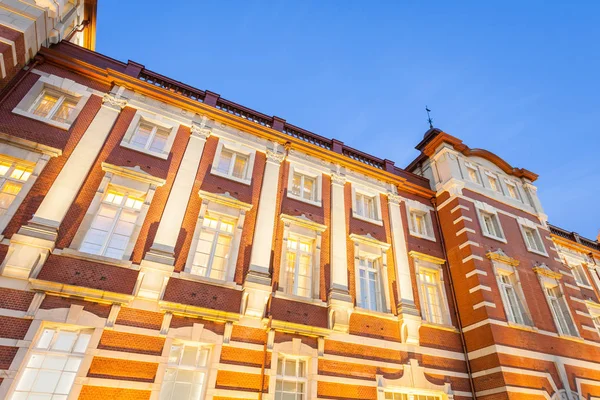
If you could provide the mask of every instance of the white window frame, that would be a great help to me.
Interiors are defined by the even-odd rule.
[[[353,184],[351,185],[352,189],[352,214],[353,218],[365,221],[376,225],[383,226],[383,223],[381,215],[381,199],[379,193],[373,190],[368,190],[370,189]],[[362,215],[357,212],[357,206],[358,196],[364,196],[367,198],[371,198],[373,202],[373,212],[374,214],[372,218],[370,216]]]
[[[478,166],[467,161],[464,161],[465,169],[465,178],[467,178],[469,182],[479,185],[482,185],[481,173],[480,172]],[[469,172],[474,170],[476,179],[474,182]]]
[[[496,210],[488,207],[485,209],[477,207],[477,214],[479,221],[481,229],[482,234],[487,237],[504,243],[508,243],[507,242],[500,220],[499,216]],[[485,218],[484,218],[486,214],[492,217],[496,222],[497,227],[499,231],[500,236],[496,235],[495,232],[490,232],[485,222]]]
[[[507,179],[503,179],[506,186],[506,196],[511,199],[519,202],[523,202],[518,183],[512,180]],[[510,187],[514,188],[514,190],[516,197],[513,197],[510,193]]]
[[[230,142],[220,138],[212,165],[211,170],[211,174],[215,175],[234,181],[242,183],[246,185],[250,185],[252,180],[252,175],[255,162],[255,157],[256,151],[239,143]],[[245,169],[243,178],[236,177],[232,175],[234,162],[231,164],[229,173],[225,173],[217,169],[223,150],[224,149],[235,154],[240,154],[247,157],[247,163]]]
[[[41,75],[38,80],[31,88],[12,111],[14,113],[25,117],[43,122],[47,124],[61,129],[68,130],[76,119],[88,100],[92,93],[91,89],[83,85],[77,83],[69,79],[47,74],[34,70],[33,73]],[[52,111],[47,118],[32,113],[32,109],[44,91],[49,91],[56,95],[69,97],[75,100],[77,104],[74,111],[73,120],[66,122],[60,122],[52,119]],[[60,101],[53,108],[55,112],[60,105]]]
[[[322,206],[322,173],[317,171],[290,163],[287,191],[287,197],[320,207]],[[301,175],[303,180],[306,177],[314,179],[315,183],[314,182],[313,199],[305,199],[301,190],[300,196],[292,193],[294,177],[295,173]],[[302,181],[301,187],[303,187],[303,183]]]
[[[497,193],[502,195],[504,194],[502,186],[500,180],[499,176],[497,174],[490,171],[485,170],[485,174],[487,178],[487,183],[486,187],[492,191],[492,192]],[[497,190],[492,187],[492,185],[491,181],[495,181],[497,188]]]
[[[309,381],[308,376],[309,364],[310,360],[305,357],[301,357],[289,356],[279,353],[277,360],[277,365],[275,371],[275,385],[273,399],[279,399],[282,397],[278,395],[278,383],[282,381],[282,387],[285,382],[293,382],[297,385],[299,383],[303,385],[303,391],[300,393],[295,393],[296,395],[301,394],[301,399],[309,399],[308,393]],[[285,367],[286,361],[294,361],[296,365],[296,376],[289,375],[285,375]],[[300,364],[302,367],[302,376],[298,373]]]
[[[572,314],[564,291],[559,282],[555,282],[555,284],[543,284],[544,293],[546,300],[554,319],[555,325],[560,336],[580,337],[575,321]],[[565,332],[560,322],[561,317],[565,321],[565,325],[569,326],[567,318],[569,318],[574,332]],[[564,309],[557,303],[560,310],[560,315],[558,315],[553,304],[553,300],[564,303]],[[560,296],[558,297],[555,296],[551,297],[548,290],[556,288],[559,292]],[[567,315],[563,314],[566,309]]]
[[[169,397],[163,397],[164,386],[166,381],[165,377],[169,370],[175,370],[175,375],[181,370],[204,374],[200,396],[199,398],[204,398],[207,389],[211,364],[211,358],[213,351],[213,346],[206,345],[199,343],[190,343],[174,341],[171,345],[168,351],[168,359],[163,378],[161,382],[161,389],[158,397],[161,399],[165,398],[169,400],[186,400],[179,397],[174,397],[173,391]],[[186,348],[196,348],[196,356],[195,365],[193,366],[181,364],[184,354]],[[173,360],[172,352],[174,347],[182,347],[177,360]],[[206,351],[205,365],[201,366],[199,365],[203,351]],[[189,396],[192,396],[191,390]],[[173,382],[177,382],[176,378]],[[192,386],[194,383],[190,383]],[[188,397],[190,400],[192,397]]]
[[[433,208],[416,201],[407,199],[405,202],[409,232],[413,236],[432,241],[436,242],[435,233],[433,227],[433,221],[431,215]],[[414,226],[413,213],[421,213],[425,217],[426,231],[427,234],[424,235],[416,231]]]
[[[164,116],[140,110],[136,110],[136,114],[130,123],[124,136],[119,146],[150,155],[159,158],[167,160],[180,125],[179,123]],[[141,124],[151,125],[155,128],[151,131],[155,134],[158,128],[168,131],[168,136],[164,147],[161,152],[152,151],[148,148],[154,136],[151,134],[144,148],[139,147],[131,143],[133,138]]]
[[[389,389],[391,390],[384,390],[381,397],[382,400],[442,400],[442,396],[440,395],[428,393],[419,393],[412,390],[406,391]],[[391,397],[386,396],[389,394]]]
[[[530,328],[534,328],[534,323],[523,292],[517,269],[514,265],[510,265],[496,260],[493,263],[496,280],[500,293],[508,323],[520,326],[524,326]],[[517,304],[516,305],[519,313],[517,316],[513,311],[508,296],[507,291],[504,289],[507,285],[510,285],[516,297]],[[502,281],[502,277],[507,277],[512,281],[508,284],[507,284]]]
[[[387,314],[391,312],[391,300],[389,287],[389,283],[387,259],[387,251],[391,246],[387,243],[381,242],[368,235],[366,236],[351,234],[350,238],[354,243],[354,263],[356,298],[356,306],[368,313],[378,313]],[[360,273],[361,269],[365,269],[360,264],[361,259],[369,260],[376,263],[377,280],[376,284],[379,291],[377,299],[377,306],[375,310],[367,307],[362,301],[362,292],[360,282]]]
[[[413,260],[420,306],[422,319],[427,324],[442,326],[452,326],[450,314],[448,299],[446,294],[442,264],[445,260],[432,258],[428,259],[419,253],[415,252],[409,253]],[[421,271],[427,272],[435,275],[437,282],[437,291],[439,298],[439,303],[441,322],[433,321],[430,315],[426,315],[426,310],[430,307],[426,303],[426,297],[422,287],[420,277]]]
[[[586,304],[590,315],[592,320],[593,325],[599,336],[600,334],[600,304],[590,301],[586,301]]]
[[[534,253],[544,256],[548,257],[548,252],[547,254],[546,248],[543,241],[543,238],[537,226],[531,221],[522,217],[518,217],[518,221],[519,226],[522,236],[523,240],[528,251]],[[526,236],[526,229],[532,230],[539,240],[542,250],[535,248],[531,247],[528,240]]]
[[[184,271],[179,274],[189,279],[199,280],[211,283],[235,285],[234,280],[242,235],[246,214],[252,207],[252,205],[242,202],[227,194],[215,194],[200,190],[198,194],[202,200],[202,202],[191,245],[186,261],[186,265]],[[203,220],[207,213],[224,217],[225,218],[236,221],[231,242],[224,280],[220,280],[214,279],[207,276],[202,276],[192,273],[193,262],[198,243],[199,237],[203,229]]]
[[[23,379],[27,369],[44,370],[41,365],[37,368],[28,366],[33,357],[37,355],[46,357],[49,356],[79,360],[79,365],[76,370],[70,371],[66,370],[66,365],[59,371],[74,373],[73,380],[67,393],[63,394],[66,398],[71,391],[83,363],[84,358],[89,348],[93,333],[93,329],[88,329],[72,326],[56,326],[49,324],[40,327],[35,339],[32,343],[24,362],[23,362],[16,378],[11,393],[7,398],[11,398],[16,392],[27,393],[37,393],[30,391],[18,390],[22,378]],[[68,351],[55,350],[51,348],[56,342],[62,332],[76,333],[77,337]],[[46,331],[54,331],[50,340],[45,347],[38,347],[43,343],[40,343]],[[80,339],[85,342],[85,350],[80,352],[75,352],[74,349]],[[45,392],[36,392],[39,393],[47,393]],[[58,372],[58,369],[53,370]],[[60,377],[59,379],[57,386],[60,381]]]
[[[576,283],[578,286],[591,289],[592,288],[590,280],[585,272],[587,268],[585,264],[581,263],[568,263],[568,265],[574,278]]]

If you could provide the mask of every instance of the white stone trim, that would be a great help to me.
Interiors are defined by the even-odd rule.
[[[496,308],[496,304],[491,302],[485,301],[473,305],[473,309],[475,310],[482,307],[486,306],[487,307]]]
[[[456,232],[456,236],[460,236],[461,234],[466,232],[475,234],[476,232],[475,230],[468,228],[465,227],[460,230]]]
[[[139,152],[151,155],[165,160],[167,159],[180,126],[178,122],[158,113],[153,113],[137,109],[134,117],[130,123],[120,144],[120,146]],[[165,129],[169,131],[168,138],[165,144],[165,148],[160,153],[142,149],[131,144],[130,142],[139,125],[143,122]]]
[[[467,211],[471,210],[467,207],[463,205],[459,204],[450,211],[452,213],[456,212],[457,211],[462,209],[463,210]],[[454,196],[453,198],[455,198]]]
[[[379,226],[383,226],[381,207],[381,199],[380,192],[374,190],[367,187],[351,183],[352,195],[352,204],[351,209],[353,218],[365,221]],[[367,197],[372,198],[373,201],[375,218],[371,218],[366,216],[359,215],[356,210],[357,193]]]
[[[477,274],[484,276],[487,276],[487,272],[483,270],[477,269],[475,269],[465,274],[465,276],[467,279]]]
[[[484,259],[482,257],[472,254],[462,259],[462,263],[466,263],[470,261],[471,260],[484,261]]]
[[[459,245],[459,249],[462,249],[468,246],[480,247],[481,246],[479,243],[469,240]]]
[[[322,191],[323,187],[322,178],[322,172],[304,165],[298,164],[295,162],[289,162],[289,169],[287,187],[287,197],[299,201],[320,207],[322,206]],[[292,193],[293,182],[294,174],[297,173],[315,179],[315,185],[313,189],[315,191],[314,195],[314,199],[306,199],[301,196],[297,196]]]
[[[483,285],[478,285],[469,289],[469,293],[473,293],[480,290],[483,291],[487,291],[491,292],[492,290],[489,286]]]
[[[251,185],[253,171],[255,162],[256,150],[240,143],[229,141],[220,138],[217,146],[210,173],[215,175],[247,185]],[[223,148],[243,155],[247,156],[247,164],[245,173],[243,178],[238,178],[218,171],[217,169]]]

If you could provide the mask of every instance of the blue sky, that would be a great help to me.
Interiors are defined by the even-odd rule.
[[[328,137],[332,137],[381,158],[389,158],[403,168],[419,154],[414,148],[428,127],[424,110],[426,103],[433,111],[434,125],[462,139],[468,146],[490,149],[513,165],[539,173],[539,194],[550,222],[594,239],[600,228],[600,136],[594,128],[600,116],[600,23],[600,3],[592,1],[460,1],[359,1],[202,1],[130,1],[102,0],[99,4],[97,51],[120,60],[134,60],[157,72],[199,88],[211,90],[221,96]]]

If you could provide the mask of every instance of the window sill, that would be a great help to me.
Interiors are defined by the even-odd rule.
[[[399,320],[397,316],[391,313],[391,311],[385,312],[372,310],[357,306],[354,309],[354,313],[381,318],[395,321]]]
[[[231,281],[220,280],[212,278],[200,276],[188,272],[182,271],[178,273],[178,277],[185,280],[194,281],[221,287],[238,290],[242,290],[242,287],[235,282]]]
[[[576,285],[579,287],[584,288],[589,290],[593,290],[593,287],[592,286],[588,284],[584,284],[582,283],[576,282]]]
[[[505,238],[499,237],[494,236],[486,233],[482,231],[483,236],[497,241],[502,243],[507,244],[507,240]]]
[[[251,179],[244,179],[225,174],[215,169],[211,169],[210,173],[217,176],[233,181],[244,184],[250,186],[251,184]]]
[[[538,330],[535,326],[531,326],[523,324],[515,323],[516,322],[507,321],[508,326],[517,329],[532,332],[538,332]]]
[[[436,241],[435,237],[425,236],[427,235],[422,235],[418,233],[411,231],[410,230],[410,235],[415,237],[427,240],[434,242],[436,242]]]
[[[374,225],[383,226],[383,221],[381,220],[372,219],[367,217],[362,216],[358,214],[353,211],[352,214],[353,218],[357,219],[374,224]]]
[[[566,334],[563,334],[559,333],[558,335],[559,337],[564,339],[582,343],[586,342],[584,341],[586,340],[579,336],[574,336]]]
[[[427,327],[431,328],[436,329],[453,332],[455,333],[459,333],[459,330],[455,327],[451,325],[445,324],[441,324],[430,322],[424,319],[421,324],[422,327]]]
[[[59,122],[46,118],[41,117],[36,115],[22,110],[18,108],[15,108],[11,111],[14,113],[28,118],[33,119],[64,130],[69,130],[72,124],[73,123],[63,123]]]
[[[310,304],[320,306],[327,306],[327,303],[326,303],[319,299],[309,298],[291,294],[288,294],[278,290],[278,291],[275,292],[273,297],[278,298]]]
[[[318,201],[311,200],[305,199],[299,196],[292,194],[291,193],[288,188],[287,196],[288,198],[299,201],[309,204],[319,207],[322,207],[322,203],[320,200]]]
[[[540,255],[545,257],[549,257],[547,253],[546,252],[542,252],[538,250],[529,248],[527,248],[528,251],[532,253]]]
[[[132,261],[128,260],[117,259],[109,257],[82,252],[81,251],[69,248],[61,249],[57,249],[53,251],[53,254],[67,256],[73,258],[81,259],[89,261],[93,261],[116,266],[124,268],[137,270],[139,269],[139,265],[133,265]]]
[[[132,145],[128,142],[122,141],[120,144],[121,147],[124,147],[129,149],[135,151],[155,157],[165,160],[167,160],[169,154],[167,153],[159,153],[148,151]]]

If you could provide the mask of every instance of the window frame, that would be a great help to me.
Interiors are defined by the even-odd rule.
[[[381,207],[381,196],[378,192],[353,184],[352,185],[352,204],[351,209],[353,218],[365,221],[379,226],[383,226]],[[367,199],[371,199],[373,203],[373,217],[367,215],[363,215],[358,212],[358,200],[359,196]]]
[[[498,287],[507,319],[508,323],[529,328],[536,329],[533,321],[521,283],[517,269],[518,261],[507,256],[500,250],[494,253],[488,253],[488,258],[491,258]],[[507,292],[503,289],[510,284],[517,302],[516,307],[519,311],[520,322],[516,316],[515,316],[509,300]],[[508,283],[502,282],[501,277],[506,277],[512,281]],[[491,257],[493,255],[498,257]]]
[[[452,326],[448,300],[446,293],[442,264],[445,261],[441,259],[426,259],[426,255],[414,251],[409,254],[413,260],[414,267],[416,278],[419,305],[421,310],[421,317],[424,323],[440,326]],[[436,322],[429,319],[424,312],[428,308],[425,304],[426,297],[421,282],[421,270],[434,275],[436,279],[437,294],[439,297],[439,305],[441,322]]]
[[[487,188],[493,192],[499,194],[504,195],[504,192],[502,186],[500,182],[500,179],[496,173],[486,170],[485,169],[485,174],[487,178]],[[495,182],[496,189],[495,190],[492,184],[492,181]]]
[[[313,288],[315,279],[313,275],[315,267],[314,264],[316,262],[315,258],[316,238],[306,236],[296,233],[290,233],[288,237],[285,240],[286,249],[285,250],[285,267],[282,262],[281,268],[285,268],[283,275],[285,278],[285,283],[283,292],[288,295],[296,296],[304,298],[313,298]],[[300,273],[299,269],[302,255],[309,255],[310,264],[308,268],[308,276],[307,281],[309,284],[308,291],[308,295],[303,295],[298,293],[298,278]],[[295,256],[292,284],[291,289],[288,285],[290,281],[289,275],[291,271],[289,269],[289,254],[294,252]],[[310,241],[310,247],[309,251],[304,251],[300,249],[300,243]],[[296,249],[290,249],[290,241],[293,240],[297,242]]]
[[[253,171],[255,162],[255,150],[251,149],[246,146],[236,143],[225,141],[220,137],[219,140],[211,168],[211,174],[247,185],[251,184]],[[231,175],[235,164],[232,162],[229,168],[229,173],[225,173],[219,170],[218,167],[224,149],[235,154],[240,154],[247,158],[246,165],[244,169],[244,176],[241,178]]]
[[[354,234],[350,234],[350,240],[354,242],[354,267],[356,302],[356,307],[368,313],[376,313],[387,314],[391,313],[391,297],[389,285],[387,252],[391,246],[387,243],[378,241],[370,236],[365,236]],[[359,264],[361,259],[369,260],[373,262],[374,268],[377,274],[376,288],[379,292],[376,298],[377,305],[376,309],[369,308],[362,302],[363,296],[361,286],[360,270],[367,270]]]
[[[593,288],[591,282],[586,273],[587,266],[584,265],[584,263],[574,263],[572,264],[567,262],[567,265],[571,271],[571,275],[572,274],[577,285],[578,286],[591,289]]]
[[[322,207],[322,173],[302,166],[295,165],[290,163],[287,191],[287,197],[290,198],[320,207]],[[301,175],[303,181],[305,177],[314,179],[313,195],[313,199],[307,199],[303,197],[303,189],[299,195],[293,194],[294,180],[294,176],[297,174]]]
[[[168,351],[168,355],[163,377],[161,381],[161,387],[159,393],[159,398],[163,400],[163,391],[165,387],[165,378],[169,370],[175,370],[176,377],[173,381],[173,383],[177,383],[177,374],[180,370],[187,371],[191,371],[203,374],[203,379],[201,385],[201,389],[200,398],[204,398],[207,388],[211,365],[211,357],[214,350],[213,346],[200,343],[189,344],[185,342],[174,341],[171,345]],[[189,348],[196,348],[196,360],[194,366],[187,365],[181,363],[183,359],[186,347]],[[177,362],[171,362],[171,356],[174,347],[181,347]],[[201,354],[203,350],[207,351],[204,367],[199,365]],[[172,400],[178,400],[182,397],[172,397],[176,394],[173,386],[170,396],[165,398]],[[187,383],[191,386],[199,384],[192,382],[185,382],[179,381],[179,383]],[[193,395],[191,390],[188,396]]]
[[[433,208],[427,206],[421,203],[411,200],[406,200],[405,203],[409,234],[412,236],[428,240],[435,242],[436,240],[433,224],[433,220],[431,216],[432,211],[434,211]],[[413,213],[419,213],[425,217],[426,229],[426,234],[424,235],[416,231],[414,226]]]
[[[519,202],[523,202],[523,200],[521,194],[519,190],[518,183],[512,180],[507,179],[503,179],[506,186],[507,191],[506,192],[507,197],[511,199]],[[511,186],[514,190],[515,196],[514,198],[511,194],[511,189],[510,191]]]
[[[497,211],[490,208],[491,207],[481,208],[477,207],[477,214],[480,225],[482,235],[500,242],[507,243],[506,237],[504,233],[500,219]],[[485,216],[491,216],[493,225],[495,219],[495,227],[497,227],[501,236],[495,235],[495,232],[491,232],[490,233],[485,221]]]
[[[568,303],[565,292],[559,283],[556,281],[554,285],[548,284],[543,284],[544,294],[554,320],[555,326],[559,335],[564,336],[580,338],[580,335]],[[568,324],[569,320],[574,331],[565,332],[560,323],[560,319],[554,306],[553,305],[553,300],[555,300],[558,307],[561,312],[561,316],[570,331]],[[558,290],[560,296],[551,296],[548,291],[554,289]],[[562,308],[560,303],[562,300]],[[566,316],[564,313],[566,310]]]
[[[180,125],[179,123],[164,116],[144,111],[137,109],[134,117],[130,123],[124,136],[119,145],[128,149],[146,154],[166,160],[169,155]],[[143,148],[132,143],[132,141],[142,125],[149,125],[153,127],[146,143]],[[150,145],[158,130],[162,130],[166,132],[167,136],[164,147],[161,152],[150,150]]]
[[[481,176],[479,169],[476,165],[469,162],[468,161],[464,161],[465,169],[465,175],[468,179],[469,182],[482,186],[483,186]],[[475,174],[475,176],[476,180],[473,180],[471,175],[470,173],[472,170]]]
[[[538,227],[528,220],[519,219],[519,226],[522,236],[523,240],[528,251],[536,254],[548,257],[548,254],[545,246],[543,242],[543,239],[539,231]],[[527,230],[533,231],[539,240],[539,243],[542,248],[542,251],[537,248],[532,248],[526,235]]]
[[[284,382],[294,382],[297,388],[299,383],[303,385],[302,393],[295,392],[296,397],[300,394],[302,399],[308,399],[308,394],[309,378],[308,380],[309,360],[305,357],[288,356],[279,352],[277,359],[277,367],[275,373],[275,387],[273,393],[273,399],[279,399],[278,394],[278,383],[281,382],[282,390]],[[300,371],[299,365],[302,364],[302,369],[303,373],[300,377],[297,371],[296,376],[285,375],[285,369],[286,361],[291,361],[292,359],[296,365],[295,370]],[[290,393],[292,392],[281,392],[279,393]],[[280,365],[281,367],[281,374],[280,371]]]

